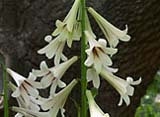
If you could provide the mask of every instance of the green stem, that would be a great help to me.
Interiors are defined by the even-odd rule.
[[[85,51],[86,47],[86,41],[84,32],[86,28],[85,23],[86,25],[85,20],[86,22],[85,18],[86,8],[85,4],[86,4],[85,0],[81,0],[81,14],[82,12],[81,17],[82,17],[81,22],[82,33],[81,46],[81,93],[82,91],[81,96],[81,117],[87,117],[87,104],[86,91],[87,87],[86,72],[86,66],[84,64],[86,57]]]
[[[1,64],[3,71],[3,82],[4,96],[4,117],[9,117],[8,106],[8,85],[6,84],[8,84],[7,80],[7,76],[6,69],[5,65],[3,63]]]

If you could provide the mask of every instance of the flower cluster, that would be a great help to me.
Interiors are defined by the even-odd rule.
[[[56,21],[56,28],[51,35],[47,35],[44,40],[49,43],[48,45],[38,51],[39,54],[45,54],[48,58],[49,59],[53,58],[55,55],[54,62],[54,66],[49,68],[46,62],[42,61],[40,64],[40,69],[34,69],[30,72],[28,77],[26,78],[19,74],[9,68],[7,68],[7,72],[12,76],[15,81],[16,85],[11,82],[9,84],[10,87],[13,92],[12,95],[17,100],[19,107],[12,107],[13,112],[14,111],[18,113],[14,116],[17,117],[57,117],[59,111],[60,111],[62,116],[65,117],[64,113],[65,111],[64,106],[68,96],[78,81],[75,79],[71,81],[67,86],[66,83],[62,81],[62,77],[69,67],[79,59],[76,55],[68,60],[68,59],[62,52],[66,42],[69,47],[71,47],[72,43],[72,41],[76,40],[80,40],[81,34],[80,10],[80,0],[75,0],[75,1],[71,9],[68,14],[63,21],[63,22],[59,20]],[[39,92],[39,91],[50,88],[50,92],[48,97],[46,98],[42,97]],[[56,92],[58,87],[60,91]],[[63,62],[60,61],[62,60]]]
[[[62,52],[64,48],[66,41],[68,46],[69,47],[71,48],[73,40],[74,41],[79,41],[81,36],[81,30],[80,13],[80,0],[75,0],[75,1],[71,9],[68,14],[63,21],[63,22],[59,20],[56,21],[56,27],[57,27],[52,34],[45,37],[45,42],[46,40],[49,44],[43,48],[38,51],[39,54],[44,54],[50,59],[54,57],[55,55],[54,61],[55,65],[59,64],[60,60],[60,59],[64,61],[68,59],[67,58]],[[54,38],[54,39],[51,38],[55,37]]]
[[[134,91],[134,87],[130,85],[137,85],[141,83],[141,78],[138,79],[140,80],[134,81],[133,82],[133,78],[129,77],[125,80],[113,74],[115,73],[119,70],[117,69],[109,67],[113,64],[113,63],[111,59],[112,56],[117,53],[117,49],[116,46],[118,45],[119,41],[119,40],[124,41],[126,42],[130,40],[131,37],[127,34],[128,29],[126,24],[126,29],[123,31],[122,31],[114,26],[106,20],[92,8],[91,9],[89,6],[88,11],[94,18],[98,24],[100,28],[104,34],[106,38],[106,40],[104,39],[100,39],[97,41],[95,37],[91,33],[86,30],[85,33],[87,40],[89,44],[89,48],[85,50],[88,56],[88,57],[85,62],[85,64],[88,68],[87,73],[87,78],[88,82],[91,81],[92,81],[95,88],[99,88],[100,84],[100,80],[99,75],[102,77],[116,89],[120,95],[120,100],[118,104],[119,106],[122,105],[123,99],[125,102],[127,106],[128,104],[129,106],[130,102],[129,96],[133,96]],[[107,46],[107,45],[107,40],[109,44],[109,46]]]
[[[127,24],[125,30],[121,30],[117,28],[110,23],[93,9],[89,7],[85,12],[85,21],[86,27],[82,32],[81,25],[82,16],[81,1],[79,0],[75,0],[71,9],[68,14],[63,21],[57,20],[55,24],[56,28],[51,35],[47,35],[44,40],[49,43],[47,45],[39,50],[38,51],[39,54],[45,54],[48,59],[52,59],[54,56],[54,66],[49,68],[45,61],[41,61],[39,69],[32,69],[27,78],[17,73],[9,68],[7,68],[7,72],[12,76],[15,81],[16,85],[10,81],[9,85],[12,91],[13,91],[12,96],[17,100],[19,107],[12,107],[13,112],[14,111],[18,113],[14,117],[57,117],[59,110],[62,117],[65,117],[64,113],[65,111],[64,106],[67,99],[74,86],[79,82],[75,78],[67,85],[63,80],[62,82],[62,77],[69,67],[78,60],[77,55],[69,59],[64,55],[63,50],[66,43],[71,49],[73,41],[79,41],[84,30],[85,37],[86,35],[86,42],[87,46],[86,50],[87,58],[84,64],[87,68],[87,78],[86,78],[88,82],[92,81],[94,87],[98,89],[100,86],[100,76],[103,78],[115,88],[120,95],[120,100],[118,104],[119,106],[125,101],[126,105],[130,105],[130,100],[129,96],[133,96],[134,92],[134,87],[131,85],[137,85],[141,83],[141,78],[135,82],[132,77],[127,77],[125,80],[113,74],[119,70],[111,67],[113,63],[112,60],[112,56],[116,54],[119,51],[116,47],[121,40],[125,42],[129,41],[131,37],[127,33],[128,29]],[[109,117],[109,114],[102,111],[96,103],[92,94],[90,90],[86,90],[86,94],[88,101],[90,113],[90,117]],[[90,24],[88,15],[87,10],[91,14],[98,24],[104,35],[106,39],[101,38],[97,40],[95,39],[97,38],[92,29]],[[49,94],[47,98],[42,97],[39,92],[43,89],[48,89],[50,90]],[[57,92],[57,87],[59,89]]]
[[[48,68],[46,63],[43,61],[40,66],[41,70],[32,70],[29,75],[28,78],[26,78],[12,70],[8,68],[7,67],[7,72],[12,76],[15,81],[17,85],[16,87],[13,83],[10,83],[10,86],[13,92],[11,97],[15,97],[19,105],[19,107],[13,107],[14,111],[18,112],[16,116],[16,117],[27,116],[31,116],[40,117],[46,115],[47,113],[47,117],[52,117],[50,116],[56,117],[60,109],[63,116],[64,111],[63,107],[69,94],[74,86],[76,85],[77,81],[78,80],[73,80],[70,84],[66,86],[66,85],[62,80],[61,82],[61,78],[65,72],[73,63],[77,61],[77,56],[73,57],[67,61],[51,68]],[[50,86],[51,86],[50,91],[50,96],[47,98],[40,97],[39,90],[44,89],[45,89]],[[57,86],[63,89],[57,93],[56,94],[56,90]],[[49,111],[45,114],[42,112],[40,112],[40,110],[47,111]],[[37,78],[41,78],[41,82],[36,81],[37,79]]]

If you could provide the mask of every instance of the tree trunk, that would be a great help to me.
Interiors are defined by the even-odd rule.
[[[113,57],[114,65],[112,66],[119,68],[119,72],[116,74],[124,78],[128,77],[126,76],[131,76],[135,78],[135,80],[142,76],[143,79],[141,85],[135,87],[135,95],[131,99],[131,103],[128,107],[125,105],[118,107],[117,104],[119,100],[119,95],[106,81],[102,80],[101,86],[99,90],[99,94],[97,97],[97,102],[105,112],[107,112],[113,117],[133,117],[136,109],[140,102],[140,99],[145,93],[147,86],[151,83],[156,72],[160,66],[160,14],[160,1],[158,0],[99,0],[88,0],[88,6],[92,6],[99,12],[109,21],[121,29],[124,29],[127,23],[129,27],[129,33],[132,37],[131,41],[127,43],[120,43],[118,47],[119,49],[118,54]],[[41,55],[38,55],[36,51],[46,45],[44,41],[44,36],[51,33],[55,27],[54,22],[58,19],[63,20],[65,16],[70,8],[73,1],[71,0],[0,0],[0,52],[6,59],[7,66],[26,76],[27,76],[29,71],[31,71],[31,68],[38,68],[41,61],[47,58]],[[64,77],[64,81],[70,81],[78,75],[80,78],[80,68],[79,70],[80,63],[75,63]],[[74,55],[80,55],[80,43],[74,42],[72,49],[65,48],[65,54],[70,57]],[[70,98],[66,105],[66,117],[76,117],[76,110],[74,105]],[[93,29],[99,36],[104,37],[104,36],[100,30],[92,19],[91,17]],[[73,92],[71,96],[79,100],[80,91],[77,87]],[[50,64],[53,64],[53,61],[49,61]],[[14,105],[11,102],[10,105]],[[12,102],[13,100],[9,101]]]

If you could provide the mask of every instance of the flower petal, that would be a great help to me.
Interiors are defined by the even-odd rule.
[[[17,89],[12,93],[12,97],[19,97],[21,93],[20,94],[20,89],[19,88],[15,88]]]
[[[127,77],[127,82],[132,85],[137,85],[141,83],[142,82],[142,78],[140,77],[137,81],[133,81],[133,78],[131,77]]]
[[[105,39],[101,39],[101,37],[98,41],[98,43],[104,47],[108,46],[107,45],[107,41]]]
[[[30,83],[26,81],[26,82],[23,83],[23,85],[25,88],[25,90],[26,88],[28,92],[31,96],[35,97],[38,97],[39,93],[37,89],[33,87]]]
[[[39,50],[38,49],[38,54],[46,54],[46,55],[49,59],[53,58],[53,57],[55,54],[60,42],[59,41],[56,37],[55,39],[51,41],[48,45]]]
[[[36,76],[32,73],[30,71],[28,78],[30,80],[36,81],[34,80],[36,80]]]
[[[92,80],[93,82],[94,87],[98,89],[100,85],[100,79],[98,74],[97,74],[95,69],[91,68],[92,69],[88,69],[87,72],[87,80],[88,82]]]
[[[93,57],[93,53],[91,53],[90,56],[89,55],[84,64],[88,67],[90,67],[92,65],[94,61]]]
[[[59,79],[57,83],[60,88],[62,88],[66,87],[66,83],[60,80]]]
[[[62,61],[67,61],[68,59],[62,52],[61,57]]]
[[[87,90],[86,93],[87,98],[88,100],[90,113],[90,117],[109,117],[109,114],[108,113],[104,113],[96,103],[92,95],[91,91]]]
[[[43,77],[40,82],[41,82],[42,86],[45,88],[46,88],[51,85],[51,84],[55,78],[54,77],[52,73],[48,74],[48,75]]]
[[[44,40],[47,42],[51,42],[52,38],[52,36],[51,35],[47,35],[47,37],[46,35]]]
[[[11,75],[16,82],[16,83],[19,87],[20,85],[26,78],[17,73],[12,70],[8,68],[7,67],[7,72]]]
[[[101,72],[102,66],[101,60],[100,60],[96,57],[95,56],[94,67],[95,68],[97,73],[99,74]]]
[[[117,53],[118,49],[114,48],[103,48],[103,51],[107,54],[111,55],[112,56]]]

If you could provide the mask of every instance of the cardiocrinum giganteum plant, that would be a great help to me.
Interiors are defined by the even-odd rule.
[[[70,93],[79,81],[81,81],[82,89],[82,96],[81,117],[86,117],[87,116],[86,112],[88,106],[89,107],[90,117],[110,117],[109,112],[103,112],[95,101],[91,91],[85,86],[88,82],[92,82],[94,88],[98,89],[100,86],[100,77],[106,80],[109,84],[113,86],[120,96],[118,106],[122,106],[123,100],[127,106],[130,104],[130,96],[133,96],[134,92],[134,88],[133,85],[137,85],[141,83],[141,78],[135,81],[129,76],[125,79],[121,78],[115,75],[119,68],[112,68],[112,58],[118,51],[117,45],[121,41],[127,42],[132,38],[127,34],[128,30],[128,26],[126,25],[125,29],[121,30],[117,28],[100,15],[97,11],[90,7],[85,7],[85,0],[75,0],[72,7],[69,12],[66,16],[63,21],[58,20],[55,22],[56,28],[50,35],[45,36],[44,40],[49,44],[38,50],[38,54],[45,54],[48,59],[53,59],[54,63],[53,67],[49,67],[45,61],[41,61],[39,69],[34,69],[29,73],[28,77],[25,77],[8,68],[7,67],[7,71],[14,80],[16,84],[10,82],[9,85],[12,91],[12,96],[16,99],[18,103],[18,107],[14,106],[12,110],[18,113],[14,117],[57,117],[58,113],[63,117],[65,116],[65,111],[64,107],[68,97]],[[75,56],[68,58],[63,50],[66,44],[71,49],[73,41],[80,41],[81,39],[81,63],[81,68],[82,78],[78,79],[74,79],[67,85],[62,79],[63,74],[69,69],[69,67],[77,61],[79,57]],[[93,32],[89,19],[88,14],[95,20],[103,33],[105,38],[97,37],[95,32]],[[49,95],[45,98],[40,95],[39,91],[50,87]],[[57,88],[62,89],[57,91]]]

